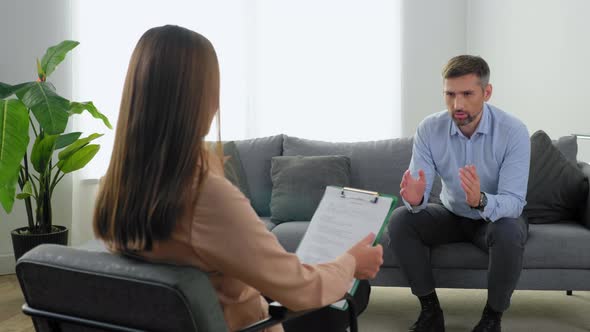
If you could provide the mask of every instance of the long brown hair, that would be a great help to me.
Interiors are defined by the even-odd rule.
[[[195,32],[181,27],[168,25],[150,29],[141,37],[132,55],[124,86],[111,161],[96,200],[93,225],[95,235],[111,244],[115,249],[123,251],[152,250],[153,240],[161,240],[169,237],[178,219],[191,213],[198,196],[198,190],[208,170],[208,158],[204,140],[219,105],[219,68],[216,53],[211,43],[203,36]]]

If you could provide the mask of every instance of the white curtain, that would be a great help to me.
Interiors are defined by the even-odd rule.
[[[185,1],[129,0],[123,1],[111,0],[91,1],[73,0],[72,5],[72,24],[73,38],[81,42],[73,55],[73,99],[83,101],[92,100],[115,126],[124,78],[131,53],[140,36],[149,28],[166,24],[175,24],[197,31],[211,40],[217,50],[221,69],[221,89],[222,139],[228,140],[252,138],[283,133],[304,138],[334,141],[376,140],[399,137],[401,133],[400,86],[400,1],[383,0],[345,1],[328,0],[318,1],[209,0]],[[106,133],[100,140],[102,149],[90,165],[80,171],[82,178],[97,178],[103,175],[110,159],[114,132],[102,127],[100,122],[87,117],[79,117],[74,124],[75,129],[87,134],[94,132]]]

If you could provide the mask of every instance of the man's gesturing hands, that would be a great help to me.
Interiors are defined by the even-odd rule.
[[[461,183],[461,186],[464,191],[466,195],[466,201],[468,205],[475,208],[479,205],[481,193],[480,186],[480,181],[475,165],[468,165],[459,169],[459,175]]]
[[[423,170],[419,170],[419,176],[417,179],[412,176],[409,170],[406,170],[402,178],[400,185],[400,194],[406,202],[413,206],[417,206],[421,204],[425,192],[426,184],[426,178]],[[479,204],[481,194],[480,181],[475,165],[468,165],[459,169],[459,175],[462,189],[464,190],[467,204],[472,207],[476,208]]]
[[[423,170],[419,170],[419,178],[417,179],[413,178],[409,170],[406,170],[403,175],[402,180],[400,184],[400,194],[406,202],[413,206],[416,206],[421,204],[424,194],[426,186],[426,179],[425,174]]]

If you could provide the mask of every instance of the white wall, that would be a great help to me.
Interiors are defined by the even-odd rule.
[[[0,81],[10,84],[14,84],[36,80],[36,57],[41,58],[47,48],[71,37],[70,10],[70,4],[68,0],[56,0],[52,1],[36,0],[21,0],[17,1],[1,1],[0,6],[1,17],[0,22],[0,45],[3,45],[0,54]],[[11,273],[14,269],[14,258],[10,231],[28,224],[23,201],[16,200],[12,214],[8,215],[0,208],[0,274]],[[55,224],[71,227],[72,215],[71,211],[72,201],[72,176],[66,176],[58,186],[53,199],[53,219]],[[61,95],[67,98],[71,97],[72,83],[71,79],[72,73],[71,59],[67,59],[56,70],[49,79],[54,84]]]
[[[443,65],[453,56],[466,53],[466,0],[404,0],[402,10],[402,136],[410,136],[414,134],[417,126],[424,117],[435,112],[441,111],[445,108],[442,93],[442,82],[441,73]]]
[[[583,0],[496,0],[492,1],[480,0],[468,1],[467,20],[467,49],[470,53],[482,55],[488,62],[491,68],[491,80],[494,90],[491,102],[522,119],[531,133],[539,129],[544,130],[553,138],[574,133],[590,133],[590,115],[587,95],[590,90],[590,52],[588,14],[590,10],[590,2]],[[590,141],[578,140],[580,160],[590,161]]]
[[[253,79],[255,99],[253,103],[257,117],[249,131],[255,137],[283,134],[327,141],[354,141],[386,139],[400,136],[400,53],[400,1],[384,0],[367,0],[362,2],[351,0],[302,0],[293,2],[279,1],[256,1],[253,33],[255,57]]]
[[[94,239],[92,224],[95,200],[98,190],[98,179],[84,179],[81,174],[75,173],[72,200],[72,222],[70,236],[71,244],[75,246],[83,244],[93,239]]]

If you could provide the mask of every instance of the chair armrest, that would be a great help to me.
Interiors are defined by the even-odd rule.
[[[49,320],[69,323],[77,326],[81,326],[104,331],[121,332],[146,332],[143,330],[135,329],[117,325],[102,322],[94,320],[86,319],[70,315],[66,315],[32,308],[25,303],[22,307],[22,312],[27,315],[33,317],[44,318]]]
[[[143,330],[158,331],[228,331],[216,293],[212,286],[208,275],[194,267],[151,263],[136,259],[106,252],[82,250],[63,246],[45,244],[36,247],[21,257],[16,264],[16,271],[26,303],[33,310],[62,314],[73,318],[77,323],[95,321]],[[58,317],[44,317],[58,323],[65,320]]]
[[[584,206],[581,209],[581,222],[586,228],[590,229],[590,192],[586,198]],[[578,162],[578,166],[584,174],[587,180],[589,180],[590,178],[590,166],[588,163],[582,162]]]
[[[253,332],[260,331],[271,326],[308,314],[321,309],[322,308],[311,309],[313,310],[297,311],[291,311],[277,302],[273,302],[269,304],[269,317],[239,330],[235,332]],[[358,332],[358,328],[356,316],[356,306],[353,297],[347,292],[342,299],[346,299],[348,306],[347,311],[349,312],[350,332]]]

